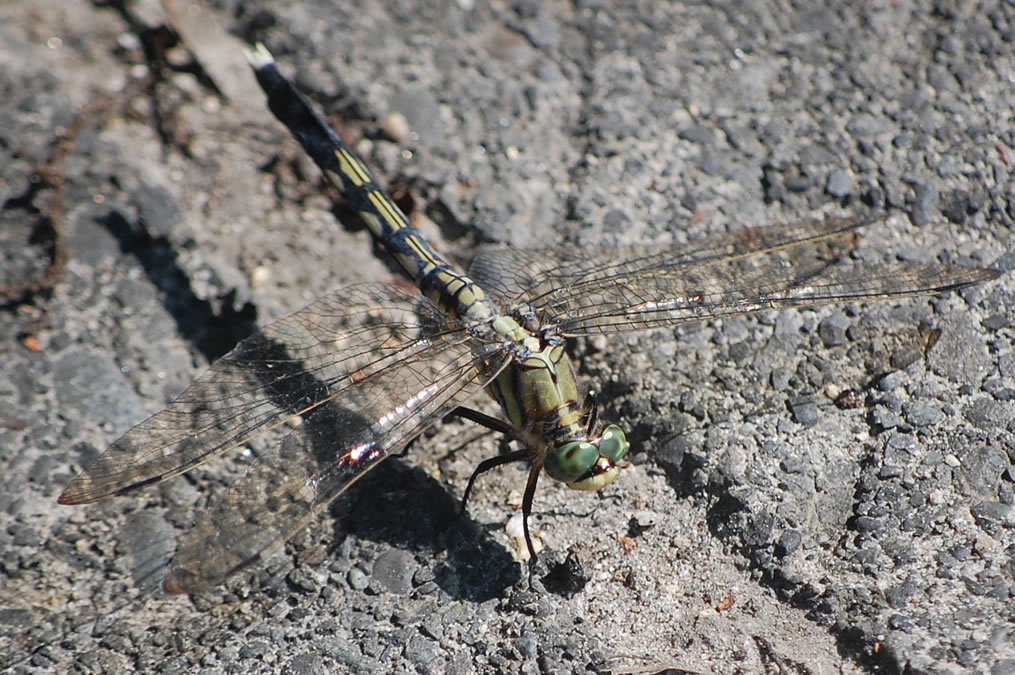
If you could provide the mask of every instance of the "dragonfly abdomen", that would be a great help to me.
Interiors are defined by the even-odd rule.
[[[283,122],[332,183],[341,190],[343,200],[357,212],[376,238],[395,258],[424,294],[450,314],[468,322],[492,322],[499,310],[472,280],[457,270],[422,238],[406,216],[379,185],[373,175],[347,143],[331,129],[304,97],[278,70],[267,52],[254,52],[256,77],[268,96],[269,107],[279,120]],[[516,326],[505,330],[498,328],[494,329],[517,340],[524,338],[515,331]]]

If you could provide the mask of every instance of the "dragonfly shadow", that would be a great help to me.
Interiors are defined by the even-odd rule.
[[[159,589],[163,578],[171,562],[176,546],[176,537],[170,524],[163,516],[143,509],[129,515],[117,539],[117,545],[127,556],[129,572],[135,588],[143,594],[151,593]]]
[[[117,240],[121,252],[135,257],[149,279],[161,294],[163,305],[176,322],[178,333],[188,341],[210,361],[220,358],[241,340],[257,329],[257,310],[254,304],[247,302],[235,310],[236,291],[232,289],[215,300],[222,308],[217,312],[212,302],[199,298],[195,293],[188,277],[179,264],[178,255],[169,238],[150,234],[141,223],[133,223],[116,210],[96,220]]]
[[[417,559],[431,565],[434,581],[448,596],[472,602],[482,602],[502,595],[505,590],[518,582],[521,575],[518,561],[481,526],[462,511],[460,501],[450,494],[444,486],[420,468],[409,466],[399,459],[385,462],[361,480],[332,510],[336,542],[349,533],[360,539],[380,542],[398,549],[412,552]]]

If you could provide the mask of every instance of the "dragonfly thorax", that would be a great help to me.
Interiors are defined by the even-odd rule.
[[[598,490],[613,481],[619,473],[618,463],[627,452],[629,444],[623,431],[617,425],[609,425],[595,435],[596,421],[580,391],[572,362],[567,354],[562,340],[543,340],[538,350],[519,352],[490,386],[491,392],[500,403],[505,414],[533,455],[535,461],[541,464],[549,476],[579,490]]]

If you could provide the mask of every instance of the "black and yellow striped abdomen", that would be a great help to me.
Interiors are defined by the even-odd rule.
[[[267,94],[270,109],[288,128],[332,183],[341,190],[344,201],[356,211],[387,251],[395,258],[424,294],[450,314],[467,322],[491,322],[500,312],[483,290],[431,248],[411,224],[406,216],[377,183],[369,169],[361,162],[354,152],[320,117],[299,91],[273,67],[256,69],[256,76]],[[517,333],[518,325],[506,326],[501,322],[500,328],[506,328],[517,338],[525,337]]]

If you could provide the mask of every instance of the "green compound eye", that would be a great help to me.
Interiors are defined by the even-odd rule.
[[[611,424],[604,429],[598,444],[600,455],[614,463],[618,462],[626,453],[630,445],[623,430],[619,426]]]
[[[547,454],[544,460],[544,468],[547,474],[556,480],[566,483],[571,483],[578,480],[587,474],[600,457],[600,449],[588,441],[576,441],[567,443]]]
[[[598,490],[613,481],[620,474],[617,462],[623,458],[630,446],[622,429],[615,425],[608,425],[603,431],[599,438],[589,441],[575,441],[567,443],[547,454],[544,460],[544,468],[551,477],[567,484],[569,488],[586,491]]]

